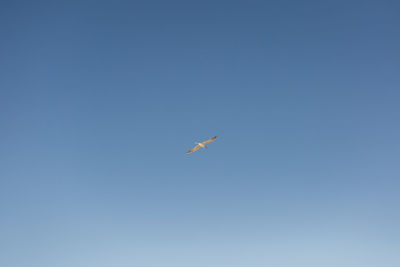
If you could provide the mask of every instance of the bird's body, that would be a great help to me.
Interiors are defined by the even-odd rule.
[[[203,148],[206,148],[206,145],[202,143],[195,142],[195,144],[196,144]]]
[[[192,149],[189,151],[185,153],[188,154],[189,154],[199,149],[200,148],[204,148],[208,147],[205,145],[212,142],[218,137],[216,136],[208,140],[201,143],[197,142],[195,142],[196,146]]]

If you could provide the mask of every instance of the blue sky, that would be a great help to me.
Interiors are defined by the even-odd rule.
[[[396,267],[400,265],[400,193],[399,145],[400,127],[400,66],[399,3],[394,1],[2,1],[0,5],[0,72],[0,161],[0,265],[9,267],[168,266],[230,266],[287,266]],[[206,149],[186,156],[195,141],[203,141],[215,135],[220,137]]]

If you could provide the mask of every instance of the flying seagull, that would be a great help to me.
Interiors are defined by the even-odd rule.
[[[197,144],[194,148],[187,152],[185,153],[188,154],[189,154],[199,149],[200,148],[204,148],[208,147],[205,145],[212,142],[218,137],[216,136],[208,140],[201,143],[195,142],[195,144]]]

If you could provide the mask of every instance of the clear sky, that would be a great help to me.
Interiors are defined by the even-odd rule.
[[[206,267],[290,267],[400,267],[400,104],[400,1],[149,1],[4,1],[0,2],[0,265],[10,267]],[[215,135],[220,137],[207,148],[186,156],[196,141],[203,141]]]

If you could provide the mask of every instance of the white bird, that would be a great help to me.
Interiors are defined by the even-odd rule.
[[[189,154],[199,149],[200,148],[204,148],[208,147],[205,145],[212,142],[218,137],[216,136],[208,140],[201,143],[195,142],[196,146],[192,149],[185,153],[188,154]]]

